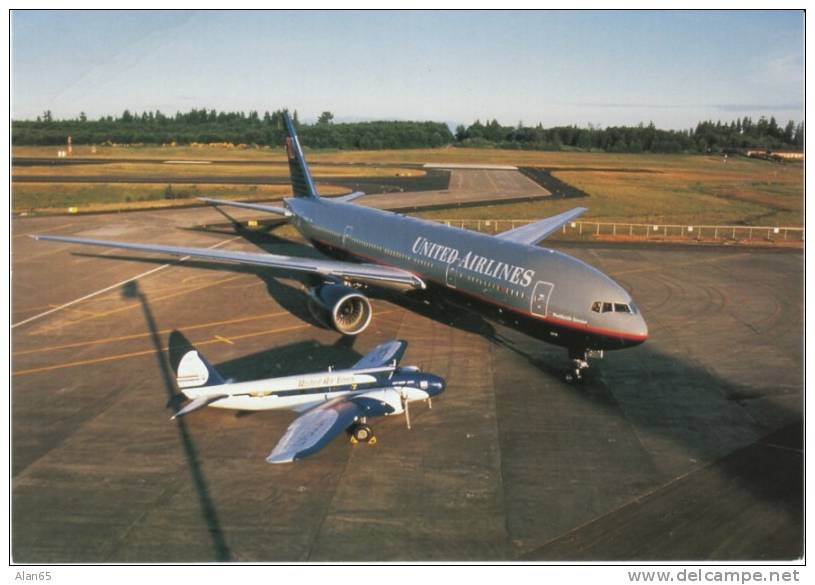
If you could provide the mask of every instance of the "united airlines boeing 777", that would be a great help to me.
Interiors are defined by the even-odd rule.
[[[309,291],[336,330],[346,335],[357,335],[366,329],[372,318],[372,307],[363,287],[370,285],[423,291],[427,294],[452,295],[485,315],[542,340],[567,348],[574,367],[567,379],[579,379],[591,356],[601,357],[603,351],[635,346],[647,340],[648,330],[642,315],[627,291],[601,271],[562,252],[537,246],[540,241],[585,211],[582,207],[492,236],[351,203],[362,193],[323,199],[317,191],[292,122],[284,115],[287,132],[286,146],[294,195],[277,207],[262,204],[204,199],[207,203],[247,208],[285,216],[312,245],[334,259],[314,259],[268,254],[120,242],[57,236],[33,236],[39,239],[162,253],[283,269],[319,275],[324,282]]]

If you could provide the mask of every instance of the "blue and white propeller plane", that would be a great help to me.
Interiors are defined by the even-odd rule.
[[[410,430],[409,406],[410,402],[423,401],[431,407],[433,398],[445,390],[445,380],[439,376],[423,372],[416,366],[399,366],[408,342],[396,340],[379,345],[348,369],[331,369],[327,371],[242,382],[227,381],[194,347],[185,353],[178,364],[176,376],[179,388],[190,401],[174,415],[172,419],[184,416],[205,407],[210,407],[251,411],[283,409],[297,411],[301,415],[292,423],[266,460],[270,463],[286,463],[314,454],[345,430],[350,431],[353,442],[375,443],[376,439],[367,421],[370,417],[404,414]]]
[[[284,216],[315,247],[333,259],[315,259],[271,254],[120,242],[59,236],[33,236],[39,239],[166,254],[274,268],[319,276],[323,282],[309,291],[333,328],[345,335],[357,335],[366,329],[372,319],[372,308],[364,289],[369,286],[388,287],[452,300],[454,304],[464,304],[484,316],[551,343],[567,348],[573,367],[566,379],[577,380],[588,366],[588,357],[602,357],[603,351],[627,348],[643,343],[649,335],[645,320],[628,292],[608,276],[584,262],[559,251],[541,247],[536,244],[587,210],[581,207],[494,236],[456,228],[352,203],[362,192],[327,199],[319,196],[291,119],[284,115],[287,132],[286,147],[294,196],[285,199],[282,207],[261,204],[201,198],[206,203],[252,209]]]

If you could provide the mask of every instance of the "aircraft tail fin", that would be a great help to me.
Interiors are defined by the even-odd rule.
[[[208,360],[195,349],[191,349],[184,354],[179,363],[176,375],[178,385],[180,389],[193,388],[222,385],[226,383],[224,379]]]
[[[286,136],[285,145],[290,171],[290,175],[294,196],[304,198],[318,198],[319,194],[317,191],[311,175],[310,170],[306,161],[293,123],[287,112],[283,111],[283,118],[286,129]]]

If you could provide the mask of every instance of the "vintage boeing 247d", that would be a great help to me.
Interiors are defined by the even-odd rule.
[[[419,401],[432,405],[432,398],[445,390],[446,382],[437,375],[421,372],[417,366],[398,366],[408,342],[397,340],[379,345],[348,369],[332,369],[328,371],[241,382],[226,380],[195,348],[190,348],[179,361],[176,374],[178,387],[190,401],[171,418],[177,418],[208,406],[246,411],[286,409],[302,413],[289,427],[267,459],[267,463],[285,463],[313,455],[346,429],[354,442],[376,443],[376,439],[367,421],[368,417],[404,414],[410,430],[409,403]]]

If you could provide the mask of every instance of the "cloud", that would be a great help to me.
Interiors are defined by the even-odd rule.
[[[763,55],[753,60],[750,81],[761,85],[774,86],[792,86],[803,91],[804,68],[801,55],[795,54],[776,54],[774,55]]]
[[[803,110],[803,102],[777,103],[704,103],[682,104],[648,103],[628,103],[578,102],[576,103],[562,103],[557,105],[563,105],[581,108],[608,109],[713,109],[727,112],[742,111],[781,110]]]

